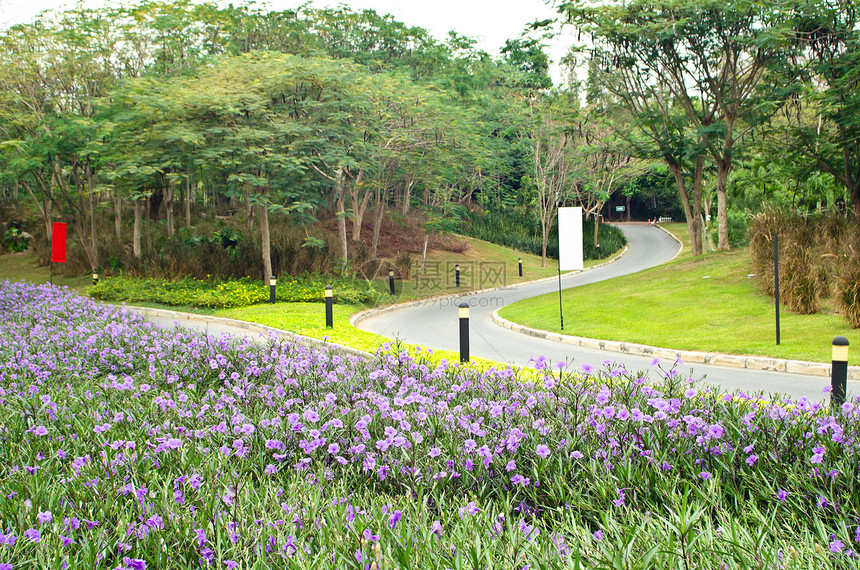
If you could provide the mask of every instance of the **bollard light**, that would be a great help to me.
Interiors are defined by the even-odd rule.
[[[845,401],[847,393],[847,370],[849,346],[849,342],[847,338],[843,336],[837,336],[832,343],[831,391],[831,403],[835,406],[841,406]]]
[[[462,363],[469,362],[470,357],[469,342],[469,305],[465,303],[459,304],[460,348],[460,362]]]
[[[389,268],[388,273],[389,283],[390,295],[395,295],[394,271],[394,270]]]
[[[97,270],[93,270],[92,275],[92,283],[93,285],[97,285],[99,280],[99,274]]]
[[[326,322],[326,328],[333,328],[333,291],[331,286],[327,285],[325,288],[325,300]]]
[[[269,281],[270,293],[270,303],[273,304],[276,302],[276,276],[271,276]]]
[[[518,260],[519,276],[522,277],[523,275],[523,264],[521,256]]]
[[[455,283],[456,287],[460,287],[460,265],[456,263],[455,268]]]

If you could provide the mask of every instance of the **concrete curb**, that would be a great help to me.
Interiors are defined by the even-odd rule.
[[[452,294],[435,296],[416,300],[373,308],[358,312],[350,317],[350,325],[357,328],[357,324],[363,320],[388,312],[426,304],[447,303],[454,299],[501,290],[514,289],[527,285],[558,279],[558,275],[535,280],[523,282],[508,286],[495,287]],[[606,262],[581,270],[570,271],[562,275],[562,277],[589,271],[613,263],[622,257],[627,251],[628,247],[626,245],[621,252]]]
[[[304,336],[294,333],[256,323],[227,318],[151,308],[123,305],[122,308],[142,314],[144,317],[153,316],[202,322],[234,327],[264,334],[273,334],[285,340],[311,348],[323,348],[335,351],[349,356],[353,356],[365,359],[372,358],[372,354],[356,349],[331,343],[327,341]]]
[[[491,316],[494,323],[515,332],[539,338],[587,348],[604,350],[617,353],[674,360],[679,358],[686,364],[706,364],[729,368],[782,372],[812,376],[829,377],[831,373],[831,364],[762,357],[729,355],[669,349],[625,342],[600,340],[561,334],[535,329],[514,323],[499,316],[495,310]],[[848,369],[848,379],[852,381],[860,381],[860,367],[851,365]]]

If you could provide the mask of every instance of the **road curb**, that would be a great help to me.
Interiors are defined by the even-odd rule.
[[[433,304],[447,302],[451,300],[500,290],[515,289],[528,285],[545,282],[558,279],[558,276],[551,276],[535,280],[523,282],[508,286],[495,287],[484,289],[431,297],[368,309],[354,314],[349,318],[350,325],[358,329],[357,324],[363,320],[388,312],[411,307],[423,305],[428,303]],[[570,271],[563,274],[562,278],[571,275],[587,272],[613,263],[620,259],[628,251],[628,246],[625,245],[621,252],[605,262],[580,270]]]
[[[783,372],[810,376],[829,377],[831,373],[831,364],[763,357],[731,355],[670,349],[619,341],[610,341],[572,336],[526,327],[500,317],[497,310],[492,313],[492,319],[495,324],[516,332],[539,338],[591,349],[597,349],[629,355],[642,356],[673,360],[679,359],[686,364],[705,364],[728,368]],[[852,381],[860,381],[860,367],[851,365],[848,369],[848,379]]]
[[[147,316],[156,316],[164,318],[182,319],[229,326],[265,334],[273,334],[285,340],[311,348],[324,348],[348,355],[366,359],[374,356],[369,353],[353,348],[332,343],[328,341],[313,338],[256,323],[234,319],[152,308],[122,305],[122,308]]]

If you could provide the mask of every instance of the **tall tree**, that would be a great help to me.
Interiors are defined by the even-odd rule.
[[[769,64],[779,58],[789,36],[790,22],[779,3],[756,0],[719,1],[706,0],[659,1],[635,0],[596,7],[587,6],[584,2],[568,2],[561,6],[580,29],[592,35],[600,71],[598,77],[615,99],[636,116],[643,129],[655,134],[653,123],[666,121],[657,114],[683,113],[692,131],[696,146],[709,155],[717,167],[719,249],[728,249],[727,182],[733,159],[744,136],[764,120],[757,89]],[[696,212],[686,206],[685,190],[679,185],[691,233],[691,241],[701,243],[700,229],[695,221]],[[694,195],[700,192],[703,167],[698,157],[692,170]],[[684,171],[680,164],[684,157],[667,157],[667,162],[677,178]],[[659,145],[664,152],[670,145],[665,140]]]

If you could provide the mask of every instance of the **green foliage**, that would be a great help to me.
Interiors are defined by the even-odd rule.
[[[176,280],[115,277],[100,280],[98,284],[89,290],[89,295],[93,298],[106,301],[136,303],[158,303],[171,306],[189,306],[207,308],[231,308],[248,306],[267,302],[270,297],[269,286],[262,282],[249,279],[242,279],[230,281],[202,280],[191,278]],[[324,302],[324,286],[332,284],[337,302],[357,304],[369,302],[375,298],[375,293],[370,283],[341,278],[315,276],[286,278],[278,282],[276,289],[276,300],[283,302]]]
[[[463,234],[524,252],[541,256],[541,245],[540,228],[536,218],[511,211],[503,212],[489,210],[482,212],[471,211],[467,213],[459,231]],[[614,255],[627,244],[622,232],[616,228],[607,224],[600,224],[598,241],[601,247],[595,248],[592,240],[594,224],[593,220],[585,220],[583,224],[583,254],[585,260],[603,259]],[[557,230],[555,224],[551,227],[546,256],[558,259],[558,245]]]
[[[749,230],[748,223],[748,214],[733,208],[729,208],[728,213],[728,221],[729,241],[730,247],[742,247],[748,245],[748,234]],[[718,243],[718,229],[716,224],[712,221],[709,225],[708,233],[710,240],[714,243]]]
[[[29,234],[22,231],[19,227],[12,225],[3,234],[1,251],[12,253],[22,252],[27,250],[30,238]]]

